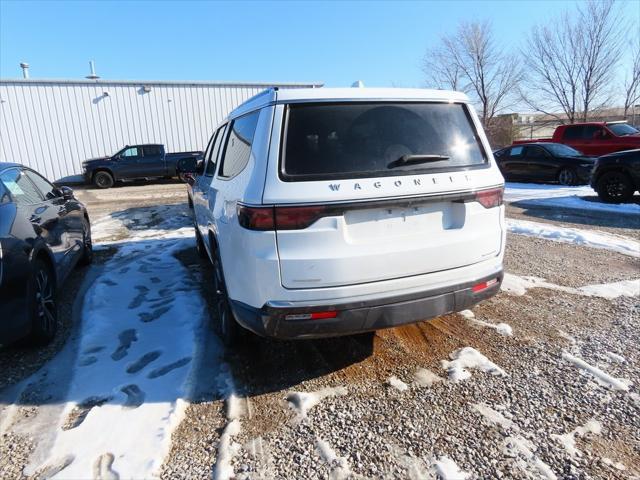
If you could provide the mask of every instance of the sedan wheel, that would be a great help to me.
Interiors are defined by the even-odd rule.
[[[603,174],[597,181],[596,190],[600,198],[606,202],[615,203],[624,202],[628,202],[633,196],[634,191],[632,182],[628,175],[622,172],[614,171]]]
[[[576,185],[577,181],[577,175],[573,170],[565,168],[560,171],[558,175],[558,181],[561,185],[570,186]]]
[[[51,272],[47,264],[43,261],[39,259],[35,263],[33,272],[29,284],[29,304],[32,328],[31,339],[35,344],[46,344],[54,337],[57,329],[57,303],[55,283]]]

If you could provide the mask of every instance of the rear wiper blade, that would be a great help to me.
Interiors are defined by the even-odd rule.
[[[392,162],[388,164],[387,168],[391,169],[402,166],[416,164],[442,161],[451,159],[449,157],[444,155],[428,154],[407,154]]]

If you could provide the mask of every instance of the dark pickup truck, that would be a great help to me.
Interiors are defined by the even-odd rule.
[[[199,151],[171,153],[166,153],[163,144],[144,144],[140,145],[126,146],[111,157],[105,157],[87,160],[83,164],[84,175],[86,183],[93,184],[99,188],[110,188],[119,180],[128,180],[177,177],[176,166],[182,160],[189,158],[201,159],[203,152]]]

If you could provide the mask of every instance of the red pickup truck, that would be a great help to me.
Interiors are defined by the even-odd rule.
[[[599,156],[620,151],[640,148],[640,131],[625,122],[591,122],[557,126],[552,138],[545,139],[525,140],[515,141],[513,144],[537,142],[552,142],[565,144],[577,150],[586,155]]]

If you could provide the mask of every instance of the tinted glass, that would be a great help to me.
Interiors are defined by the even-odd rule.
[[[582,153],[568,146],[560,144],[551,143],[545,146],[553,155],[560,156],[578,156]]]
[[[230,134],[227,140],[221,167],[221,177],[232,177],[243,171],[249,160],[253,139],[255,132],[259,115],[259,110],[232,121]]]
[[[45,179],[38,174],[29,170],[25,170],[24,173],[36,186],[45,197],[47,199],[52,199],[58,196],[55,192],[55,187]]]
[[[531,158],[542,158],[546,156],[546,155],[542,148],[535,146],[530,146],[528,147],[527,148],[527,156]]]
[[[596,132],[602,132],[603,130],[601,127],[593,125],[588,125],[583,127],[582,138],[585,139],[592,139],[596,138],[595,136]]]
[[[139,148],[137,147],[130,147],[132,148],[127,148],[122,154],[123,157],[130,157],[139,156]]]
[[[282,173],[286,180],[305,179],[342,178],[370,176],[398,175],[438,169],[444,170],[481,165],[487,161],[465,107],[459,104],[436,103],[350,103],[346,104],[302,104],[289,106],[285,140],[286,144],[282,164]],[[409,156],[434,156],[427,162]]]
[[[16,169],[5,170],[0,175],[0,179],[12,196],[16,203],[20,205],[28,205],[41,202],[45,199],[36,188],[34,184],[25,176],[21,170],[16,168]]]
[[[161,156],[162,152],[162,150],[160,146],[156,145],[152,145],[150,146],[144,146],[143,148],[144,156]]]
[[[568,140],[578,139],[582,138],[583,126],[570,126],[565,129],[563,136],[563,139]]]
[[[608,128],[617,136],[633,135],[640,133],[637,129],[632,126],[628,124],[607,124]]]
[[[207,164],[205,172],[205,176],[212,176],[215,174],[215,170],[217,162],[218,155],[222,141],[224,137],[224,133],[226,128],[226,125],[219,129],[216,133],[216,137],[214,141],[213,146],[209,153],[209,157],[207,160]]]

